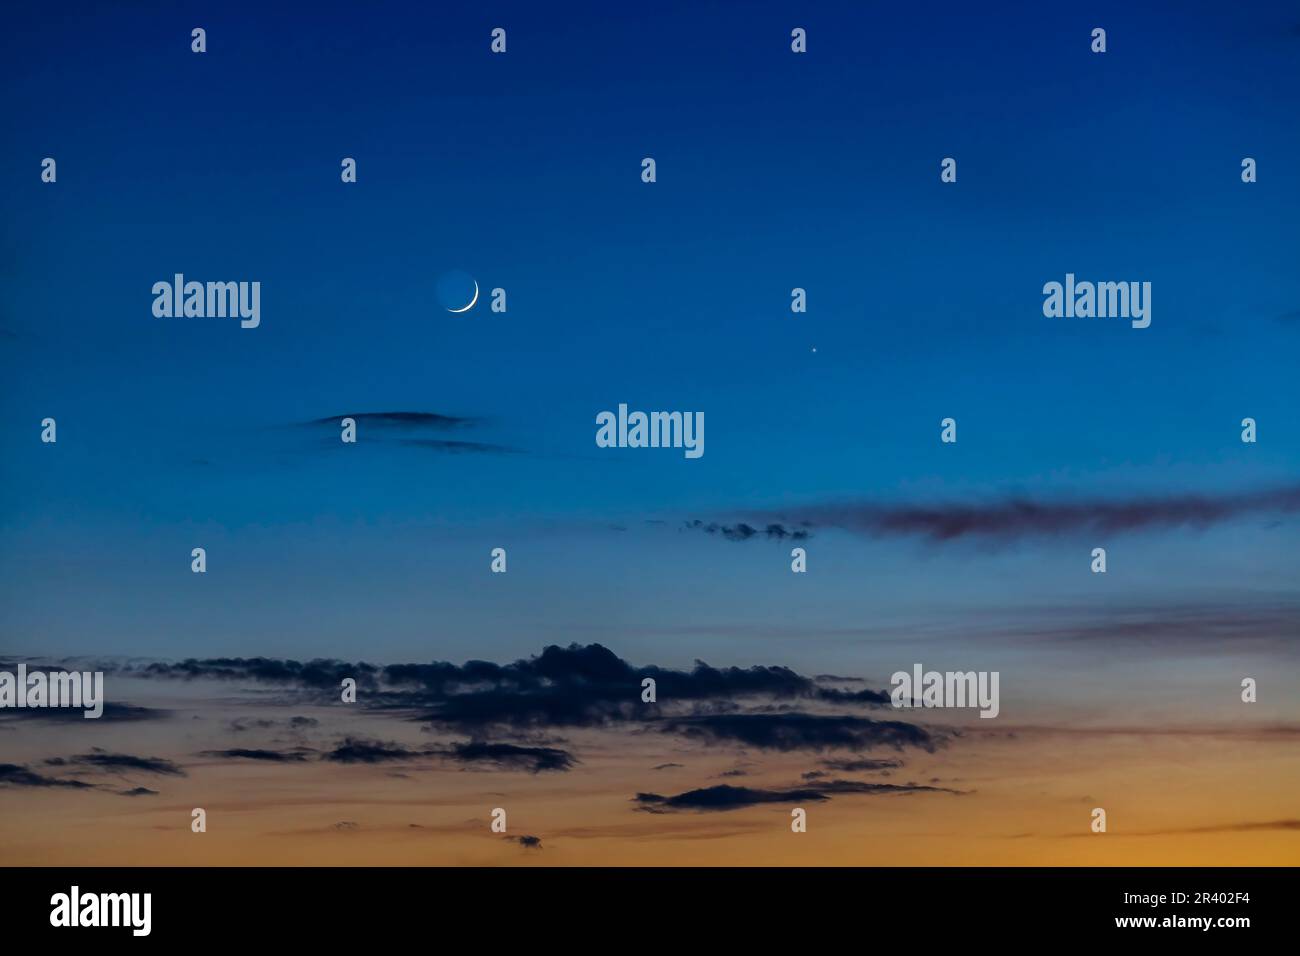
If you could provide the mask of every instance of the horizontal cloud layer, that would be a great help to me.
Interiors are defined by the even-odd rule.
[[[853,794],[871,795],[927,792],[955,794],[960,792],[948,789],[910,784],[898,785],[842,780],[835,780],[808,786],[789,789],[764,789],[721,785],[689,791],[672,796],[649,793],[638,793],[634,799],[642,808],[658,812],[669,810],[723,811],[770,803],[791,804],[825,801],[834,795]]]
[[[364,691],[364,707],[394,711],[437,728],[467,733],[477,740],[494,728],[516,731],[555,727],[595,727],[634,722],[695,736],[710,729],[709,719],[692,724],[680,710],[695,704],[736,709],[753,700],[800,700],[829,707],[888,705],[888,693],[869,689],[845,691],[779,666],[714,668],[699,661],[691,671],[631,665],[600,644],[546,647],[540,655],[503,665],[487,662],[376,665],[329,660],[299,661],[261,658],[192,659],[177,663],[152,663],[129,672],[146,678],[238,680],[334,693],[345,678],[353,678]],[[718,736],[780,738],[782,724],[790,726],[783,739],[793,742],[803,735],[813,747],[831,745],[816,738],[835,733],[830,722],[817,729],[818,716],[809,714],[771,714],[751,723],[752,730],[728,732],[720,722],[713,732]],[[878,728],[862,724],[851,728],[852,720],[839,732],[840,745],[884,743],[929,746],[932,738],[919,728],[909,734],[902,723]],[[654,680],[658,704],[641,702],[643,681]]]
[[[767,534],[744,522],[728,525],[696,519],[686,522],[686,527],[740,541],[760,536],[779,539],[790,535],[785,526],[803,529],[834,529],[870,536],[913,536],[943,542],[966,538],[1006,539],[1084,531],[1110,533],[1190,525],[1204,526],[1252,514],[1280,514],[1300,511],[1300,485],[1292,485],[1221,494],[1146,495],[1125,499],[1084,499],[1076,501],[1048,501],[1019,496],[985,503],[924,505],[859,502],[829,503],[767,513],[757,523],[777,531]]]
[[[0,786],[38,788],[94,789],[94,785],[80,781],[45,776],[20,765],[4,763],[0,765]]]
[[[74,766],[91,769],[117,772],[132,771],[162,775],[185,776],[184,771],[170,760],[156,757],[141,757],[128,754],[106,752],[96,748],[92,752],[67,758],[53,758],[46,761],[48,766]]]
[[[841,749],[860,751],[884,746],[899,749],[910,746],[932,752],[945,738],[920,726],[900,721],[881,721],[849,715],[820,715],[797,712],[718,714],[699,715],[666,720],[663,726],[666,731],[714,742],[734,742],[758,748],[782,751]]]
[[[548,740],[555,730],[620,731],[680,738],[720,748],[783,752],[847,751],[850,756],[875,749],[933,751],[950,739],[946,733],[905,721],[872,719],[861,712],[889,705],[889,695],[854,677],[808,677],[780,665],[716,668],[698,660],[690,670],[631,664],[600,644],[545,647],[540,654],[505,664],[484,661],[377,664],[326,659],[212,658],[167,662],[102,663],[101,667],[117,675],[149,681],[212,681],[278,689],[277,696],[256,695],[262,705],[336,707],[344,680],[357,681],[357,709],[368,716],[421,724],[435,734],[454,734],[465,739],[432,741],[424,746],[349,734],[307,746],[325,717],[239,717],[223,720],[224,729],[239,743],[200,751],[208,759],[294,765],[313,762],[423,770],[439,766],[534,774],[572,771],[579,757]],[[96,752],[60,760],[62,766],[183,775],[181,768],[163,759]],[[819,782],[812,789],[822,796],[845,791],[851,782]],[[662,798],[667,809],[709,797]],[[876,769],[898,765],[896,761],[881,760],[846,766]],[[250,741],[250,733],[270,735],[286,731],[288,738]],[[642,698],[651,681],[655,690],[653,702]],[[32,779],[14,771],[14,780]]]
[[[375,425],[399,429],[415,430],[426,429],[450,429],[476,425],[481,420],[474,418],[419,411],[391,411],[387,412],[354,412],[316,419],[306,424],[317,425],[338,425],[345,418],[350,418],[359,424]]]

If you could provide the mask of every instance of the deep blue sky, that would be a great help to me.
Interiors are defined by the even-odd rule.
[[[833,636],[866,628],[962,627],[973,608],[1090,600],[1086,539],[1006,543],[992,550],[818,534],[806,579],[788,573],[788,545],[731,542],[679,530],[682,520],[841,498],[903,502],[1220,493],[1293,481],[1298,472],[1300,13],[1293,4],[884,5],[771,3],[286,5],[156,4],[18,6],[0,42],[0,196],[0,639],[17,651],[445,658],[516,656],[551,640],[602,639],[637,661],[777,659],[809,669],[845,661]],[[1133,601],[1257,591],[1295,595],[1296,523],[1258,516],[1233,525],[1132,536],[1104,586]],[[402,410],[471,417],[483,423],[427,436],[506,445],[515,453],[444,453],[363,434],[354,448],[303,422],[344,413]],[[617,406],[705,411],[706,455],[596,449],[594,416]],[[1071,270],[1081,278],[1151,281],[1153,324],[1043,318],[1041,286]],[[178,271],[195,280],[260,280],[263,323],[153,318],[151,286]],[[508,291],[510,312],[449,316],[436,301],[437,277],[454,268]],[[510,549],[508,576],[486,573],[493,546]],[[192,546],[208,547],[209,574],[189,574]],[[958,445],[939,444],[938,421],[958,418]],[[1237,440],[1245,415],[1261,423],[1257,446]],[[509,53],[487,52],[492,27],[508,29]],[[359,183],[339,183],[341,157],[358,159]],[[791,287],[808,289],[809,313],[789,313]],[[58,419],[58,446],[38,442],[44,416]],[[808,29],[809,54],[790,53],[791,27]],[[1243,156],[1259,160],[1259,183],[1240,183]],[[942,157],[958,159],[958,183],[939,183]],[[208,53],[190,53],[191,27],[208,29]],[[1108,53],[1089,52],[1092,27],[1108,29]],[[58,184],[38,180],[44,156],[58,159]],[[658,183],[640,182],[642,157],[658,160]]]

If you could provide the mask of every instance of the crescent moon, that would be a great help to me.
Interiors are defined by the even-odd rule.
[[[473,297],[469,303],[464,307],[460,309],[449,309],[448,311],[452,313],[465,313],[475,305],[479,294],[479,288],[475,279],[474,282],[475,289]]]

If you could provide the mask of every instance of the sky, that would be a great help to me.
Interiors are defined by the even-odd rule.
[[[224,862],[314,857],[362,862],[878,862],[886,852],[931,862],[1294,862],[1297,707],[1300,279],[1297,269],[1300,17],[1289,3],[883,8],[831,3],[596,5],[321,3],[308,13],[241,3],[15,8],[0,56],[0,659],[108,662],[110,699],[168,714],[103,726],[0,722],[0,763],[88,788],[0,781],[12,861],[81,853],[118,863],[119,823],[142,839],[140,861],[196,861],[184,809],[207,792],[241,807],[240,839],[202,851]],[[995,721],[907,713],[937,734],[932,750],[871,743],[904,763],[861,773],[953,792],[822,793],[832,827],[791,848],[786,801],[705,811],[635,800],[716,786],[731,769],[779,795],[846,755],[813,740],[787,751],[673,726],[693,707],[794,707],[789,696],[716,694],[664,703],[652,727],[589,713],[579,725],[455,722],[426,729],[370,699],[344,714],[319,685],[256,676],[138,677],[148,662],[236,658],[390,664],[524,660],[569,644],[599,645],[632,668],[784,667],[803,677],[851,676],[878,690],[911,665],[1000,671],[1003,709]],[[1066,277],[1152,283],[1152,323],[1044,317],[1042,287]],[[629,408],[704,412],[705,453],[596,447],[596,414]],[[152,286],[179,272],[192,280],[261,282],[261,322],[154,316]],[[92,749],[170,760],[157,800],[108,794],[103,760],[57,765]],[[532,808],[543,852],[477,832],[495,791]],[[576,762],[546,771],[445,751],[455,739],[565,750]],[[1105,849],[1070,836],[1105,799],[1122,810]],[[468,313],[448,313],[439,280],[469,273],[483,292]],[[204,756],[260,734],[259,749],[303,748],[300,761]],[[403,744],[375,762],[329,759],[350,738]],[[447,837],[416,859],[403,834],[412,822]],[[794,698],[825,717],[846,709],[808,689]],[[1262,678],[1257,704],[1238,699],[1245,676]],[[81,841],[41,835],[52,814]],[[791,547],[807,550],[808,573],[791,574]],[[355,445],[338,440],[344,415],[359,423]],[[273,801],[284,788],[305,794],[290,812]],[[508,573],[490,572],[491,549],[507,549]],[[425,780],[456,795],[430,807]],[[792,28],[807,30],[808,53],[790,51]],[[496,26],[508,31],[504,56],[488,49]],[[42,158],[57,159],[57,182],[41,182]],[[1242,183],[1242,158],[1257,160],[1258,182]],[[852,716],[897,717],[860,700]],[[340,181],[342,158],[357,160],[357,182]],[[193,27],[207,30],[207,52],[190,51]],[[1095,547],[1107,549],[1107,573],[1090,572]],[[940,181],[943,158],[957,159],[957,182]],[[957,442],[939,441],[944,418],[957,420]],[[40,441],[44,418],[57,420],[57,443]]]

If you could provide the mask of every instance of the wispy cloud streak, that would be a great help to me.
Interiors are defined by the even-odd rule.
[[[968,538],[1009,540],[1074,532],[1116,533],[1185,526],[1203,527],[1254,514],[1288,514],[1300,510],[1300,484],[1222,494],[1149,495],[1125,499],[1039,500],[1020,496],[985,503],[920,505],[853,502],[820,504],[761,515],[756,523],[782,531],[765,537],[787,538],[786,527],[839,530],[870,537],[911,536],[942,543]],[[762,536],[757,527],[743,523],[727,525],[697,519],[686,522],[686,527],[740,541]]]

